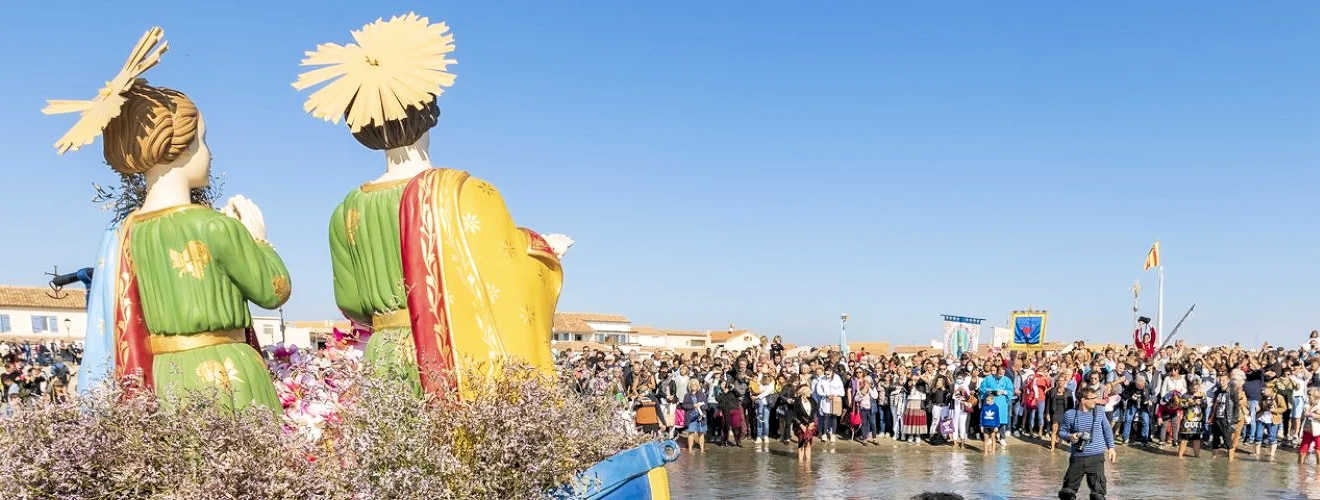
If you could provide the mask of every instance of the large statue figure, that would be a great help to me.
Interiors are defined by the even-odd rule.
[[[332,80],[309,97],[304,108],[316,117],[337,123],[343,117],[355,138],[367,148],[385,151],[386,173],[348,193],[331,217],[329,230],[336,302],[346,317],[374,327],[363,361],[375,372],[395,374],[429,394],[462,385],[462,370],[471,367],[490,369],[505,358],[518,358],[548,371],[553,370],[549,344],[552,318],[563,279],[559,258],[571,242],[556,234],[547,238],[515,226],[498,192],[489,184],[459,170],[431,168],[428,136],[440,113],[435,100],[455,79],[446,71],[454,46],[447,25],[410,14],[368,24],[352,34],[357,44],[323,44],[305,55],[303,66],[325,66],[302,74],[293,86],[300,90]]]
[[[244,341],[251,322],[247,304],[248,300],[268,309],[283,305],[290,293],[290,280],[282,260],[265,240],[265,226],[258,206],[241,196],[232,198],[222,214],[208,207],[190,203],[190,190],[208,185],[211,157],[205,141],[205,122],[192,101],[178,90],[152,86],[138,76],[156,64],[167,47],[161,28],[151,28],[137,44],[121,72],[91,101],[50,101],[43,113],[82,112],[78,123],[55,144],[60,153],[80,148],[104,133],[104,159],[120,175],[145,175],[147,190],[140,208],[121,223],[107,247],[110,273],[103,272],[105,262],[98,262],[97,280],[114,294],[107,297],[112,325],[104,325],[113,337],[113,371],[119,379],[139,375],[145,389],[153,389],[163,403],[194,389],[219,390],[220,404],[237,409],[256,403],[278,411],[280,407],[269,374],[259,354]]]

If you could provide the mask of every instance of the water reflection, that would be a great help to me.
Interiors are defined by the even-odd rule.
[[[771,445],[768,450],[715,448],[704,454],[685,454],[669,468],[673,498],[906,498],[924,491],[953,491],[970,498],[1056,498],[1068,454],[1025,443],[1013,443],[1008,452],[985,456],[978,451],[887,442],[878,447],[832,446],[817,444],[812,464],[798,464],[792,446]],[[1173,452],[1138,449],[1120,449],[1119,463],[1109,465],[1109,498],[1320,498],[1320,474],[1312,464],[1298,468],[1293,454],[1280,452],[1273,464],[1242,455],[1230,465],[1222,453],[1214,459],[1206,449],[1199,458],[1178,459]]]

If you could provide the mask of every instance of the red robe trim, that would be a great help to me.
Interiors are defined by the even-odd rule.
[[[436,394],[457,389],[459,375],[454,369],[456,365],[444,292],[443,251],[438,210],[438,203],[444,194],[438,192],[441,169],[432,169],[413,177],[404,190],[400,204],[400,231],[403,274],[421,384],[426,394]]]
[[[123,384],[130,377],[136,375],[141,377],[141,389],[154,392],[153,369],[153,360],[148,341],[148,332],[142,312],[139,296],[139,284],[133,269],[129,235],[132,224],[127,220],[122,226],[119,249],[119,269],[116,278],[114,341],[115,345],[115,375]],[[136,389],[138,385],[130,383],[126,389],[131,393]]]

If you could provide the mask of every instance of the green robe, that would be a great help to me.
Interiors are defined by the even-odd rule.
[[[139,284],[139,301],[148,331],[153,336],[184,336],[248,328],[252,325],[247,301],[268,309],[279,308],[288,298],[291,290],[288,273],[280,257],[268,243],[255,241],[241,222],[209,208],[195,205],[136,215],[130,220],[129,241],[133,270]],[[246,343],[230,343],[153,355],[153,380],[158,397],[164,402],[191,390],[220,390],[221,405],[240,409],[255,402],[278,412],[281,407],[265,364],[259,354]]]
[[[403,189],[408,184],[405,180],[364,185],[350,192],[333,213],[329,226],[329,240],[336,303],[345,316],[363,324],[371,324],[374,316],[407,309],[407,297],[403,282],[399,216],[399,207]],[[363,365],[377,375],[401,379],[420,395],[420,380],[416,364],[416,354],[410,325],[377,329],[368,341],[364,354]]]

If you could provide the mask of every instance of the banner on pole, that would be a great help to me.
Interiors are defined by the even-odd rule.
[[[1042,348],[1044,344],[1047,322],[1047,311],[1025,310],[1025,311],[1012,311],[1010,323],[1012,327],[1013,338],[1011,347],[1015,350],[1037,350]]]
[[[984,319],[950,315],[942,315],[944,322],[944,353],[956,359],[964,353],[974,353],[979,345],[979,340],[981,328],[980,326]]]

